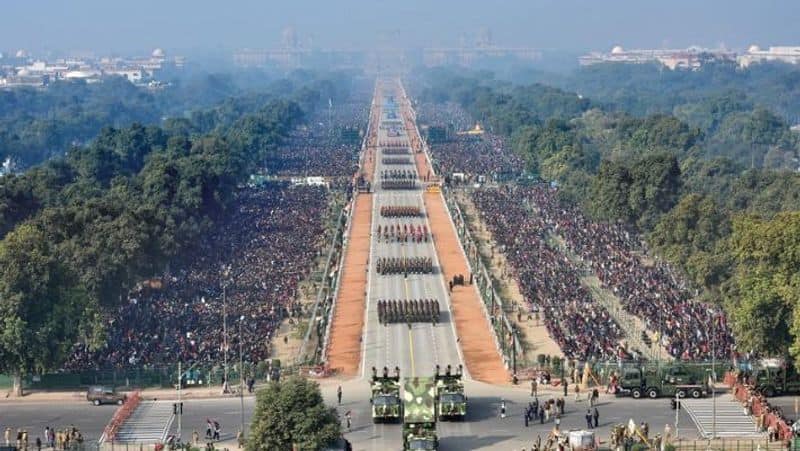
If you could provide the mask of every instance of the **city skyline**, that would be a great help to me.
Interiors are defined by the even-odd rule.
[[[5,6],[0,22],[0,47],[5,51],[24,49],[36,54],[145,54],[156,47],[191,56],[223,54],[242,48],[274,48],[280,45],[283,30],[290,26],[296,30],[300,44],[317,47],[367,49],[390,45],[401,35],[407,48],[448,47],[475,40],[482,30],[490,30],[494,41],[500,45],[575,52],[608,49],[617,44],[627,48],[685,48],[693,45],[716,48],[745,49],[754,43],[763,47],[797,44],[800,40],[793,25],[800,17],[800,4],[784,0],[766,2],[714,1],[697,4],[686,0],[663,3],[616,0],[593,3],[577,1],[499,1],[490,5],[475,0],[438,2],[434,4],[412,1],[399,4],[345,0],[334,2],[301,1],[275,4],[243,0],[228,3],[223,7],[212,1],[188,1],[158,2],[147,0],[126,4],[110,4],[96,0],[83,0],[67,3],[45,0],[36,4],[22,3]],[[390,9],[393,15],[390,21],[386,13]],[[449,19],[443,27],[441,17]]]

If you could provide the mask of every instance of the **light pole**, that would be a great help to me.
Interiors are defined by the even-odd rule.
[[[711,376],[712,388],[712,439],[716,439],[716,399],[715,392],[716,378],[715,365],[716,357],[715,359],[716,349],[716,315],[713,311],[711,316],[712,322],[712,372]]]
[[[227,304],[226,295],[227,281],[230,270],[230,266],[223,265],[223,268],[221,272],[222,277],[223,303],[223,358],[224,372],[223,393],[229,393],[229,381],[228,354],[227,312]]]
[[[229,384],[228,379],[229,375],[228,368],[227,354],[228,350],[228,345],[227,322],[226,299],[226,282],[223,280],[222,286],[223,290],[223,356],[224,372],[223,393],[227,393]]]
[[[239,343],[240,363],[239,367],[240,379],[240,387],[239,391],[240,395],[241,419],[241,429],[240,429],[243,439],[245,436],[245,430],[244,409],[243,398],[244,382],[243,351],[243,345],[242,324],[246,316],[242,315],[239,319]]]

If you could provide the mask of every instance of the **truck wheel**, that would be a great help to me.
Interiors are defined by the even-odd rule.
[[[693,389],[691,392],[691,397],[695,399],[699,399],[702,395],[702,392],[698,389]]]
[[[771,387],[765,387],[762,392],[763,393],[765,397],[771,397],[775,396],[775,390]]]
[[[685,398],[686,396],[686,391],[682,389],[679,389],[676,394],[678,398]]]
[[[102,405],[101,404],[100,400],[99,399],[95,399],[93,402],[93,405],[98,406]]]
[[[640,389],[636,388],[635,388],[631,390],[631,396],[635,399],[639,399],[642,397],[642,393]]]
[[[656,399],[658,396],[658,391],[654,388],[650,388],[647,392],[647,396],[651,399]]]

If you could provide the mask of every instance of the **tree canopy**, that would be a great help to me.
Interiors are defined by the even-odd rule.
[[[272,382],[258,392],[250,432],[246,445],[246,451],[270,451],[299,449],[308,450],[320,450],[331,444],[341,436],[341,427],[336,409],[325,406],[317,383],[301,377],[294,376],[278,382]]]

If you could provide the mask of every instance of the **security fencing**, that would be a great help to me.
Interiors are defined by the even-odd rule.
[[[152,366],[135,368],[90,370],[29,375],[23,377],[23,390],[63,390],[84,389],[90,386],[99,385],[116,387],[125,390],[137,388],[176,388],[178,379],[178,366]],[[252,379],[256,382],[263,382],[287,375],[296,374],[301,367],[294,365],[282,366],[279,360],[273,359],[253,364],[246,361],[242,367],[244,371],[240,371],[238,362],[229,366],[227,373],[229,386],[233,388]],[[220,386],[225,378],[226,370],[221,364],[207,367],[184,364],[184,368],[190,368],[183,371],[182,384],[183,388]],[[10,377],[0,375],[0,388],[11,388]],[[244,380],[239,378],[243,374]]]

